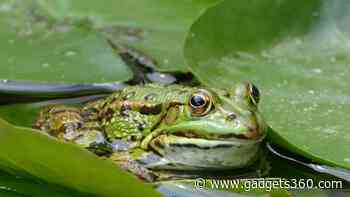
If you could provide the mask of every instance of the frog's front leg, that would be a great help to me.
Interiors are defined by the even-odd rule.
[[[104,136],[100,129],[98,121],[93,121],[88,118],[91,114],[86,114],[86,111],[83,111],[78,108],[60,105],[61,106],[53,106],[44,108],[40,113],[39,117],[33,127],[41,130],[46,132],[50,135],[55,137],[59,140],[68,142],[72,142],[93,152],[99,155],[111,154],[112,149],[106,141]]]
[[[140,147],[145,150],[147,150],[149,145],[153,139],[162,134],[164,130],[162,127],[163,123],[164,124],[166,125],[171,124],[177,120],[179,111],[180,110],[179,105],[183,105],[181,103],[175,102],[169,102],[171,103],[164,104],[162,107],[166,109],[161,112],[155,125],[157,126],[157,127],[152,128],[151,132],[148,133],[142,140],[140,144]]]
[[[136,101],[125,101],[117,100],[100,110],[99,116],[102,120],[101,122],[104,128],[105,132],[109,140],[116,139],[122,139],[132,141],[137,145],[135,146],[140,146],[141,140],[146,136],[151,135],[161,122],[165,115],[167,106],[163,104],[157,103],[148,103]],[[151,137],[145,137],[148,139]],[[146,147],[148,145],[143,145]]]

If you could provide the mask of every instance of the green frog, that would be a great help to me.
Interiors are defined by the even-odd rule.
[[[188,87],[180,85],[164,85],[150,84],[128,87],[118,91],[105,98],[90,102],[81,107],[77,107],[60,105],[47,107],[42,109],[34,127],[46,132],[60,140],[77,144],[104,158],[108,158],[141,178],[151,181],[168,179],[177,176],[173,174],[201,174],[201,172],[241,169],[254,163],[258,158],[261,142],[265,136],[267,127],[258,109],[258,105],[260,97],[259,90],[252,83],[243,82],[226,89],[222,89],[195,87]]]

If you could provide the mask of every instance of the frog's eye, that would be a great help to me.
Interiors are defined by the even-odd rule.
[[[257,105],[259,103],[260,97],[260,93],[257,87],[253,84],[249,83],[248,87],[249,91],[249,95],[251,102],[255,105]]]
[[[211,98],[209,94],[203,91],[200,91],[193,94],[190,99],[189,104],[190,105],[192,114],[196,116],[201,116],[205,115],[210,111],[212,103]]]

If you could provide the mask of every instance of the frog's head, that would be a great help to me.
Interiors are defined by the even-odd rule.
[[[213,169],[234,168],[245,166],[253,160],[257,154],[259,142],[264,138],[266,129],[265,124],[258,110],[258,106],[260,98],[259,90],[253,84],[244,82],[227,89],[205,89],[200,88],[192,90],[186,99],[186,103],[180,107],[169,111],[165,118],[165,122],[161,126],[162,133],[151,141],[152,148],[169,161],[171,160],[171,168],[192,169],[215,168]],[[167,119],[174,120],[173,122],[167,123]]]
[[[180,108],[177,115],[176,122],[171,122],[167,124],[163,130],[167,131],[168,134],[173,134],[179,136],[194,138],[200,138],[212,140],[223,140],[227,141],[239,139],[250,141],[255,141],[264,136],[265,127],[264,126],[264,122],[258,110],[258,105],[260,98],[260,93],[256,86],[250,83],[239,83],[234,87],[226,90],[220,89],[201,89],[203,88],[193,89],[186,99],[186,103]],[[171,119],[175,115],[170,109],[168,115]]]
[[[192,131],[194,136],[202,137],[206,139],[218,139],[227,140],[234,139],[257,140],[264,135],[264,123],[258,110],[258,105],[260,98],[260,93],[256,86],[250,83],[239,83],[234,87],[226,90],[216,89],[198,89],[193,92],[188,99],[188,105],[184,109],[185,122],[180,123],[177,127],[183,124]],[[193,134],[190,132],[183,132],[185,136]]]

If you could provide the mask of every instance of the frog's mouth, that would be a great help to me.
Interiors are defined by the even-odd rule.
[[[218,147],[227,147],[238,146],[236,147],[252,144],[256,144],[262,141],[263,137],[253,140],[243,137],[231,134],[223,136],[212,136],[208,137],[199,136],[188,134],[189,132],[178,132],[179,133],[166,134],[162,134],[154,138],[151,142],[152,147],[164,148],[165,146],[190,147],[197,147],[201,149],[206,149]]]
[[[206,132],[205,134],[192,131],[178,131],[174,132],[164,132],[153,138],[150,142],[152,147],[158,149],[162,149],[167,146],[180,147],[196,147],[199,149],[208,149],[220,147],[220,148],[225,147],[231,147],[236,146],[236,147],[256,144],[260,142],[265,138],[265,134],[255,134],[253,137],[249,135],[237,134],[233,133],[227,134],[217,134]],[[250,133],[254,132],[255,133],[260,133],[260,131],[251,131]]]
[[[252,127],[245,125],[237,127],[233,131],[231,127],[226,127],[210,121],[200,122],[202,121],[191,121],[185,123],[179,124],[163,129],[161,128],[154,131],[145,137],[141,143],[141,148],[147,149],[150,142],[156,138],[161,135],[171,135],[175,137],[181,137],[187,139],[191,139],[194,143],[198,140],[216,141],[227,142],[235,142],[239,141],[240,143],[251,142],[259,141],[264,138],[266,132],[264,132],[264,127],[260,126],[256,126]]]
[[[240,140],[241,142],[246,141],[258,141],[263,138],[265,137],[264,127],[255,126],[253,127],[249,126],[245,126],[238,132],[234,132],[231,130],[226,128],[221,130],[220,130],[215,124],[213,128],[204,130],[199,127],[199,128],[194,127],[190,130],[181,128],[173,129],[175,128],[165,131],[163,131],[159,134],[170,134],[175,136],[188,138],[191,139],[201,139],[221,141],[235,141]],[[212,129],[218,132],[213,132],[211,129]]]
[[[221,125],[215,122],[211,121],[190,121],[185,123],[179,124],[169,128],[166,128],[166,131],[162,131],[161,133],[166,133],[181,137],[194,138],[198,138],[212,140],[219,140],[228,141],[240,139],[251,140],[258,140],[263,137],[265,128],[264,125],[256,124],[257,125],[250,124],[252,125],[242,123],[237,126],[233,127],[231,126]]]
[[[262,136],[259,135],[260,132],[256,129],[252,129],[248,132],[245,133],[247,134],[237,134],[233,133],[227,134],[217,134],[213,133],[199,134],[197,132],[191,131],[179,131],[172,133],[171,134],[175,136],[182,137],[184,137],[194,139],[202,139],[213,140],[226,141],[230,141],[239,139],[244,140],[258,140],[258,138]]]

